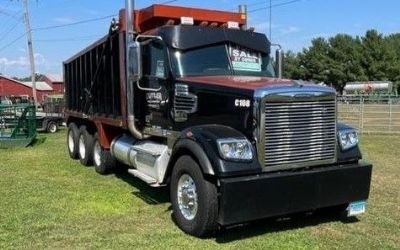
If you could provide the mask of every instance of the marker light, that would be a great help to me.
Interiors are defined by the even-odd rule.
[[[233,29],[239,29],[239,23],[238,22],[228,21],[227,24],[228,24],[228,28]]]
[[[181,17],[181,24],[184,25],[194,25],[194,22],[193,17]]]

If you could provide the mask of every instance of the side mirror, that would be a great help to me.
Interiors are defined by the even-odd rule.
[[[277,64],[275,65],[276,73],[277,78],[282,78],[283,72],[283,67],[284,55],[284,51],[280,48],[276,50],[275,63]]]
[[[128,58],[126,59],[128,67],[128,80],[134,81],[138,81],[142,77],[141,56],[141,47],[139,42],[136,41],[131,43],[128,46]]]

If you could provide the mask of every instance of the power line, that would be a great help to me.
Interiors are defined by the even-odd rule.
[[[267,2],[267,0],[263,0],[265,1],[260,1],[247,4],[245,5],[248,7],[253,7],[266,4]],[[232,9],[228,9],[228,11],[233,11],[238,9],[236,8],[230,8]],[[284,0],[272,0],[273,2],[282,1]]]
[[[251,7],[252,7],[264,4],[265,4],[268,2],[265,0],[263,1],[262,1],[251,3],[246,6]],[[285,1],[283,0],[272,0],[272,2]]]
[[[114,15],[110,15],[106,16],[92,19],[88,19],[72,23],[61,25],[48,26],[46,27],[33,28],[32,31],[39,31],[53,29],[71,26],[87,23],[97,21],[106,19],[112,17],[116,16]],[[26,35],[26,32],[17,37],[9,43],[4,46],[0,48],[0,52],[4,50],[12,45],[21,39]],[[12,28],[15,29],[16,26]],[[65,39],[63,40],[67,40],[69,39]],[[44,41],[43,41],[41,42],[46,42]]]
[[[7,4],[6,6],[5,4],[5,6],[1,8],[0,12],[4,11],[5,10],[10,6],[12,2],[10,0]]]
[[[293,1],[283,2],[285,3],[276,4],[269,6],[255,9],[248,11],[248,13],[252,13],[263,10],[277,7],[288,5],[301,1],[303,0],[291,0]]]
[[[21,22],[22,20],[22,11],[17,11],[7,19],[8,20],[3,23],[4,30],[3,28],[0,35],[0,41],[1,41],[8,37],[18,26]],[[15,22],[14,25],[10,25],[13,24],[10,22],[14,21]],[[21,16],[19,16],[20,14]],[[20,17],[17,17],[18,16]]]
[[[0,10],[0,14],[2,14],[11,18],[19,21],[19,19],[15,17],[21,12],[14,13],[16,14],[11,14],[3,9],[4,10]]]
[[[76,22],[60,25],[49,26],[43,27],[34,28],[31,30],[35,31],[39,31],[53,29],[66,27],[78,25],[88,23],[102,20],[117,16],[114,14],[112,15],[110,15],[97,18],[83,20]]]
[[[0,52],[9,47],[21,39],[27,34],[25,33],[22,34],[6,45],[1,48],[0,47]]]
[[[34,41],[39,42],[60,42],[77,41],[83,41],[92,40],[92,39],[101,37],[103,35],[94,35],[90,36],[74,37],[66,38],[48,39],[37,39]]]
[[[177,0],[171,0],[167,1],[159,3],[160,4],[167,4],[179,1]]]
[[[14,26],[11,27],[7,30],[3,32],[0,36],[0,41],[4,40],[14,29],[15,31],[15,28],[21,23],[17,22],[16,22]]]

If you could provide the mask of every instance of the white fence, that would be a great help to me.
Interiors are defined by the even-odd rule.
[[[357,129],[361,133],[379,133],[400,134],[400,98],[378,98],[380,99],[369,97],[338,97],[338,121],[343,122]]]

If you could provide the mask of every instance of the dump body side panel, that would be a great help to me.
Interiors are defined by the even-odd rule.
[[[83,114],[88,117],[95,116],[101,116],[107,118],[118,120],[122,119],[121,91],[120,78],[120,55],[119,34],[116,32],[100,40],[87,49],[83,51],[64,63],[64,71],[66,99],[66,111]]]

